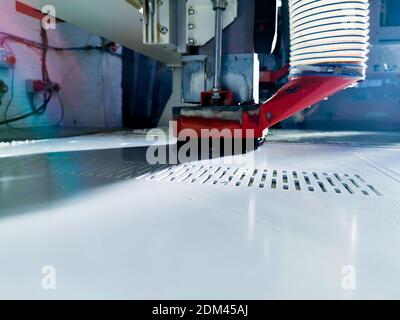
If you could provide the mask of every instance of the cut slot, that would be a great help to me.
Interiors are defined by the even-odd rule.
[[[314,188],[312,187],[308,187],[308,190],[312,192],[314,192]]]
[[[277,185],[276,179],[272,179],[271,186],[272,189],[276,189]]]
[[[224,170],[220,176],[219,175],[218,179],[222,179],[227,173],[229,171]]]
[[[165,180],[169,180],[167,178],[173,175],[174,172],[170,172],[157,178],[156,181],[161,181],[165,179]]]
[[[337,188],[334,189],[337,194],[341,194],[341,190]]]
[[[383,194],[372,185],[368,185],[368,188],[373,191],[376,195],[381,196],[383,196]]]
[[[355,177],[357,177],[361,182],[366,183],[366,182],[360,175],[356,174]]]
[[[308,176],[304,176],[304,179],[307,185],[310,185],[311,184],[310,180]]]
[[[168,169],[165,169],[155,174],[154,174],[154,172],[148,173],[141,177],[140,177],[136,179],[140,179],[151,174],[153,174],[155,175],[153,175],[148,178],[148,180],[152,180],[153,179],[157,176],[159,176],[163,175],[170,170],[172,169],[170,168],[166,168]]]
[[[187,173],[191,170],[189,169],[184,170],[182,171],[177,174],[176,173],[174,179],[183,175],[186,173]]]
[[[192,175],[193,174],[190,174],[180,179],[179,182],[184,182],[189,179]]]
[[[328,177],[326,178],[329,183],[331,186],[335,186],[335,184],[332,179],[333,178]]]
[[[319,187],[320,187],[323,192],[327,192],[327,190],[324,184],[320,181],[321,182],[318,182]]]
[[[265,182],[267,177],[266,173],[265,173],[262,175],[261,182]]]
[[[254,179],[255,180],[252,176],[252,179],[251,177],[247,186],[248,187],[252,187],[254,183]]]
[[[343,183],[343,185],[350,194],[354,194],[354,192],[347,183]]]
[[[334,173],[334,175],[338,181],[342,181],[341,177],[336,173]]]
[[[191,174],[194,174],[203,169],[204,167],[205,166],[200,166],[191,172],[193,173]]]
[[[360,188],[360,186],[354,179],[350,178],[349,180],[355,187]]]
[[[136,180],[140,180],[148,176],[150,173],[145,173],[147,174],[144,174],[134,179]]]
[[[296,179],[294,183],[295,185],[295,189],[299,191],[301,190],[301,186],[299,181],[297,180]]]
[[[208,174],[208,176],[203,182],[202,180],[202,184],[206,184],[212,177],[211,173],[209,176]]]
[[[283,189],[285,190],[289,190],[289,186],[287,185],[283,185]]]
[[[313,172],[313,177],[314,175],[315,179],[319,180],[319,175],[315,172]]]
[[[228,180],[225,182],[225,185],[227,185],[233,180],[233,176],[229,176]]]
[[[283,175],[283,183],[286,183],[284,184],[288,183],[288,177],[285,173],[285,175]]]
[[[296,179],[298,179],[298,175],[296,171],[293,171],[293,177]]]
[[[213,172],[215,174],[221,170],[223,168],[219,167]]]
[[[204,176],[208,171],[209,170],[204,170],[202,173],[197,176],[197,178],[200,178]]]

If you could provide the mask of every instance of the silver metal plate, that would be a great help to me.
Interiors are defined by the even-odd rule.
[[[328,139],[322,134],[297,135],[296,143],[287,143],[273,132],[275,142],[266,143],[260,150],[243,156],[235,156],[234,160],[252,160],[239,165],[221,165],[219,159],[185,164],[180,166],[146,167],[144,135],[124,134],[122,139],[131,146],[116,148],[115,142],[123,136],[107,135],[75,138],[69,140],[53,140],[32,145],[0,148],[0,156],[15,154],[0,159],[0,297],[37,299],[78,298],[97,299],[109,298],[174,299],[292,299],[297,298],[340,299],[400,298],[400,139],[384,142],[384,133],[378,148],[379,135],[329,133]],[[41,283],[43,278],[42,267],[48,265],[54,266],[57,273],[57,290],[43,290]],[[355,288],[347,288],[344,282],[348,265],[354,267],[356,278]],[[65,150],[65,143],[70,147],[68,152],[55,152],[59,149]],[[307,176],[314,191],[308,190]],[[300,191],[296,187],[296,176],[300,184]],[[368,139],[377,147],[369,147]],[[204,170],[208,170],[204,177],[199,177]],[[320,187],[319,182],[323,183],[326,192]],[[295,141],[293,134],[287,140]],[[344,183],[355,193],[349,192]]]

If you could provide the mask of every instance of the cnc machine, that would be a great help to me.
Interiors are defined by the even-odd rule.
[[[177,121],[176,134],[184,133],[184,137],[220,137],[222,130],[233,138],[262,140],[266,136],[268,128],[304,109],[309,107],[347,87],[354,86],[365,78],[368,47],[369,22],[368,0],[349,1],[345,0],[330,1],[290,0],[288,6],[290,38],[290,68],[289,81],[265,103],[259,103],[259,83],[260,79],[258,54],[271,54],[276,50],[279,24],[278,11],[282,4],[280,0],[161,0],[139,0],[101,1],[59,1],[52,1],[60,18],[83,27],[160,61],[175,68],[173,94],[166,108],[164,119]],[[23,0],[27,4],[40,8],[46,1],[37,0]],[[101,23],[93,24],[99,18]]]

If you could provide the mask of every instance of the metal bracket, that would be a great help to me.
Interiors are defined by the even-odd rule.
[[[143,7],[143,42],[147,45],[160,45],[167,48],[176,49],[177,45],[176,6],[176,1],[166,0],[145,0]]]
[[[223,28],[225,28],[231,24],[237,18],[238,10],[237,0],[214,1],[208,0],[188,0],[186,13],[187,17],[187,36],[186,43],[190,46],[203,46],[209,41],[214,38],[215,33],[214,4],[216,2],[226,2],[226,8],[223,17]]]

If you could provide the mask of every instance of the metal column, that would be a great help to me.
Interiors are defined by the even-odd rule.
[[[213,100],[220,100],[221,82],[221,77],[222,55],[222,45],[223,23],[223,13],[226,8],[227,3],[226,0],[213,0],[213,8],[215,11],[215,38],[214,61],[214,78],[213,93],[213,97],[212,95]]]

